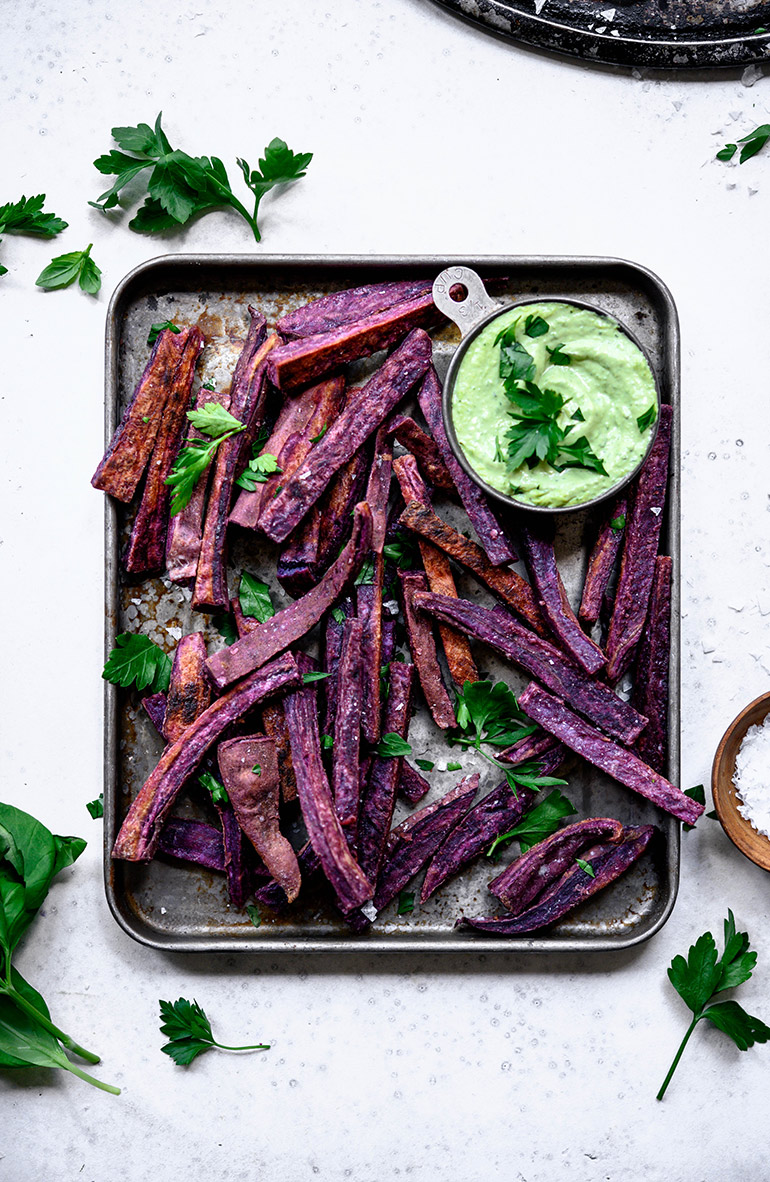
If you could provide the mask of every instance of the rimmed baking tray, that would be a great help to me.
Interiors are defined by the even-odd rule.
[[[582,816],[609,814],[628,824],[656,823],[661,835],[634,869],[548,933],[527,939],[488,938],[453,928],[457,915],[490,913],[486,884],[496,871],[484,858],[411,915],[397,916],[394,902],[365,936],[353,936],[328,901],[327,892],[310,884],[285,915],[264,912],[259,928],[229,906],[221,877],[157,859],[145,865],[111,860],[110,851],[126,810],[160,755],[162,744],[134,695],[105,682],[104,874],[108,903],[120,927],[143,944],[164,950],[266,953],[482,953],[496,957],[548,952],[600,952],[631,947],[650,937],[668,919],[677,893],[680,853],[679,823],[580,760],[569,774],[566,792]],[[285,310],[331,290],[389,278],[436,275],[447,265],[464,264],[497,281],[496,291],[502,299],[573,297],[590,301],[631,327],[653,361],[663,400],[675,407],[671,480],[661,545],[673,558],[669,779],[679,781],[679,335],[676,309],[669,291],[652,272],[621,259],[495,256],[318,256],[306,257],[166,256],[141,265],[118,284],[107,316],[105,430],[108,441],[146,361],[148,328],[156,321],[199,322],[207,339],[199,379],[225,380],[237,357],[250,303],[262,309],[271,323]],[[190,592],[160,578],[129,582],[118,561],[133,512],[106,498],[106,652],[111,650],[117,633],[143,631],[171,650],[184,632],[204,629],[213,645],[223,643],[210,618],[190,611]],[[463,762],[463,773],[483,771],[483,791],[497,782],[489,767],[448,746],[422,710],[412,720],[409,737],[415,756],[436,760],[436,771],[428,774],[434,795],[442,795],[460,776],[441,770],[449,759]],[[577,598],[583,580],[591,523],[579,516],[564,519],[557,536],[557,558],[569,594]],[[265,541],[237,538],[231,551],[230,572],[246,568],[274,584],[276,549]],[[459,338],[453,326],[435,334],[434,358],[442,376]],[[480,650],[480,672],[505,679],[516,690],[525,684],[510,668]],[[474,581],[458,579],[460,593],[484,599]],[[358,365],[361,378],[378,363],[376,358]]]
[[[516,42],[597,63],[666,69],[739,68],[752,63],[767,61],[770,54],[770,3],[763,0],[591,0],[436,0],[440,5],[468,21]]]

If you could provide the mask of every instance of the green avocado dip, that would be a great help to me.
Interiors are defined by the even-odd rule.
[[[657,416],[657,392],[650,366],[638,346],[609,318],[567,303],[547,302],[515,306],[494,319],[471,342],[456,373],[452,396],[452,416],[457,439],[471,466],[483,481],[515,499],[532,505],[559,508],[579,505],[607,493],[639,465],[646,452]]]

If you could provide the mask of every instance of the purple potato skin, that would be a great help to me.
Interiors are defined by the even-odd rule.
[[[604,597],[618,557],[623,540],[626,524],[613,526],[612,521],[627,520],[628,500],[626,493],[620,495],[613,504],[601,526],[589,560],[578,615],[582,623],[590,628],[598,621]]]
[[[646,628],[639,646],[631,700],[634,706],[648,717],[649,723],[638,739],[636,746],[641,757],[659,773],[665,769],[668,735],[668,710],[669,688],[672,560],[669,556],[657,556]]]
[[[430,784],[405,758],[402,763],[401,775],[399,782],[399,793],[411,804],[417,804],[430,790]]]
[[[208,869],[224,872],[225,868],[225,857],[222,830],[205,822],[175,817],[170,817],[160,834],[156,853],[202,866]]]
[[[344,626],[339,668],[338,689],[339,697],[335,724],[332,763],[332,787],[335,805],[341,823],[354,839],[358,816],[360,785],[360,747],[362,712],[362,643],[363,627],[359,620],[351,619]]]
[[[182,636],[177,646],[172,666],[162,733],[167,742],[171,743],[179,739],[186,729],[211,703],[211,686],[206,675],[207,649],[204,634],[199,631]]]
[[[422,691],[434,722],[441,730],[456,726],[455,712],[442,678],[432,626],[428,618],[414,609],[412,596],[419,591],[427,591],[428,584],[426,576],[422,572],[400,571],[399,575],[401,587],[401,596],[412,658],[416,667]]]
[[[277,331],[287,340],[299,339],[331,332],[346,325],[387,310],[395,305],[432,292],[432,280],[420,279],[369,284],[333,293],[314,300],[281,317],[276,324]]]

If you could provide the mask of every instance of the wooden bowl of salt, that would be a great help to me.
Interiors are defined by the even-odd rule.
[[[728,727],[717,749],[712,770],[712,791],[716,813],[726,834],[744,855],[761,868],[770,871],[770,837],[760,830],[770,830],[770,693],[765,693],[747,705]]]

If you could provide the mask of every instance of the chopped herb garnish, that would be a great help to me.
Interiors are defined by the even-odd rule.
[[[147,342],[148,346],[153,345],[163,330],[167,330],[175,334],[179,334],[182,330],[172,322],[167,320],[163,322],[157,322],[152,324],[148,335]]]
[[[270,453],[260,453],[252,456],[244,470],[236,480],[234,484],[250,492],[254,492],[258,484],[266,483],[270,475],[283,472],[278,465],[277,457]]]
[[[328,672],[314,671],[303,673],[303,684],[309,684],[329,678],[332,675]]]
[[[414,911],[415,901],[415,892],[403,891],[399,894],[397,910],[398,915],[410,914]]]
[[[127,688],[134,686],[140,692],[149,689],[151,694],[168,691],[172,660],[155,642],[145,635],[124,633],[116,636],[116,642],[105,664],[102,677],[109,682]]]
[[[331,750],[334,745],[334,741],[333,736],[329,735],[322,735],[320,741],[320,745],[322,750]]]
[[[212,620],[215,627],[229,646],[239,639],[237,627],[233,614],[229,612],[222,612],[215,615]]]
[[[212,380],[209,380],[201,384],[201,388],[212,392],[216,392],[216,386]]]
[[[375,573],[374,562],[372,558],[367,558],[362,565],[360,570],[355,579],[355,585],[370,584],[374,582]]]
[[[591,877],[595,879],[595,871],[589,862],[581,858],[576,858],[575,860],[578,867]]]
[[[259,623],[263,623],[275,615],[275,609],[272,602],[268,585],[254,576],[244,571],[241,576],[239,587],[239,599],[242,612],[247,617],[256,619]]]
[[[626,524],[626,516],[622,514],[611,519],[610,524],[611,529],[615,532],[619,532],[623,530]]]
[[[657,407],[653,404],[641,415],[637,417],[637,424],[641,434],[650,427],[656,421],[657,415]]]
[[[160,1000],[161,1031],[170,1041],[161,1047],[161,1051],[172,1058],[175,1064],[188,1067],[198,1055],[215,1047],[230,1051],[257,1050],[270,1050],[269,1044],[253,1044],[246,1046],[231,1046],[223,1044],[213,1038],[210,1022],[197,1002],[179,998],[175,1003]]]
[[[255,763],[252,767],[251,772],[256,776],[261,776],[261,764]]]
[[[314,436],[310,439],[311,444],[315,444],[321,440],[327,432],[329,424],[325,423],[318,434]]]
[[[454,771],[458,771],[462,770],[462,764],[456,761],[452,761],[447,763],[446,767],[446,771],[450,772]]]
[[[142,422],[146,424],[150,421],[150,417],[145,415],[146,416],[142,416]]]
[[[402,570],[412,570],[417,563],[418,551],[416,543],[410,538],[399,538],[384,545],[382,554]]]
[[[753,157],[762,150],[770,137],[770,124],[764,124],[759,126],[747,135],[738,139],[738,144],[730,143],[717,152],[717,158],[721,161],[730,161],[736,153],[739,144],[743,145],[740,150],[739,163],[742,164]]]
[[[574,806],[556,788],[543,801],[527,812],[522,820],[508,832],[497,837],[487,852],[487,857],[494,857],[500,845],[514,839],[519,841],[521,853],[525,853],[537,843],[544,840],[557,830],[562,819],[577,812]]]
[[[262,922],[262,918],[258,907],[254,904],[246,904],[246,911],[250,921],[255,928],[259,928]]]
[[[419,769],[423,771],[433,771],[435,766],[434,762],[428,760],[417,758],[414,762]]]
[[[546,351],[548,352],[551,364],[558,366],[567,366],[571,365],[572,359],[571,355],[564,352],[564,345],[561,343],[553,347],[546,346]]]
[[[228,803],[229,799],[227,792],[223,784],[209,772],[203,771],[198,776],[198,781],[210,794],[213,803],[224,805]]]
[[[684,790],[684,794],[702,805],[705,805],[705,790],[703,784],[698,784],[688,789]],[[693,829],[696,825],[683,822],[683,831],[688,831]]]
[[[580,407],[577,407],[570,417],[573,421],[585,421],[585,417]]]
[[[97,819],[103,817],[104,813],[104,807],[103,792],[97,798],[89,802],[87,802],[86,807],[92,819]]]
[[[495,438],[495,452],[494,456],[495,462],[505,463],[505,457],[500,444],[499,433]]]
[[[379,757],[384,758],[393,758],[407,756],[412,753],[412,748],[409,743],[395,732],[389,732],[382,737],[378,745],[376,752]]]
[[[739,986],[750,978],[756,963],[757,954],[749,950],[749,936],[736,930],[733,913],[730,909],[724,923],[724,952],[718,960],[715,940],[711,932],[703,933],[689,949],[686,961],[682,956],[675,956],[668,970],[669,980],[694,1015],[657,1096],[661,1101],[683,1052],[699,1021],[705,1018],[731,1038],[739,1050],[745,1051],[753,1045],[770,1041],[770,1028],[761,1020],[749,1014],[734,1000],[720,1001],[710,1004],[712,998],[725,990]]]
[[[542,316],[531,314],[526,317],[524,330],[526,335],[532,338],[536,338],[546,334],[549,330],[549,326],[546,320]]]

